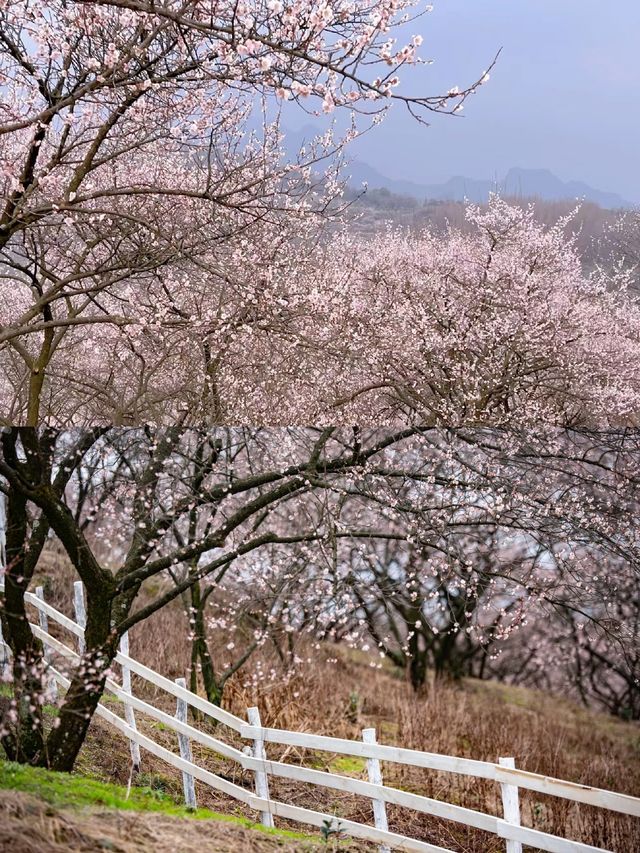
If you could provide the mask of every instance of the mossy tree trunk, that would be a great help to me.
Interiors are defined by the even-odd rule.
[[[86,737],[91,720],[104,691],[107,672],[117,652],[119,637],[108,630],[108,606],[102,608],[95,603],[87,608],[86,651],[74,672],[57,720],[57,727],[53,728],[46,740],[40,760],[36,763],[54,770],[70,772],[73,768]],[[89,625],[93,621],[93,627],[89,631]]]
[[[16,761],[67,771],[73,767],[94,711],[103,692],[107,671],[117,651],[119,636],[114,625],[126,617],[134,595],[115,597],[115,577],[98,564],[71,512],[60,500],[73,468],[61,464],[57,473],[53,473],[53,448],[56,438],[55,430],[45,430],[39,434],[34,429],[12,429],[2,434],[3,457],[11,480],[7,501],[5,590],[0,611],[4,635],[12,651],[15,716],[2,742],[8,757]],[[30,625],[25,599],[38,559],[51,527],[65,548],[85,586],[87,597],[86,651],[73,674],[54,727],[45,735],[42,712],[46,667],[42,643],[35,636]],[[29,517],[28,501],[42,510],[40,515]],[[114,611],[119,615],[117,621],[112,618]]]

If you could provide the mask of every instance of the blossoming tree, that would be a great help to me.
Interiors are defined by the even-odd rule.
[[[419,38],[398,47],[392,35],[410,7],[408,2],[339,3],[219,2],[180,0],[166,4],[131,2],[6,0],[0,8],[0,81],[4,100],[0,117],[0,271],[4,298],[0,326],[7,422],[72,421],[75,417],[93,423],[99,411],[109,421],[175,417],[177,391],[169,379],[176,360],[174,348],[185,353],[196,339],[202,355],[200,401],[204,393],[208,421],[220,419],[211,398],[216,362],[208,336],[224,351],[226,334],[241,320],[249,325],[260,320],[251,286],[262,279],[267,258],[296,232],[298,255],[309,242],[310,219],[317,225],[337,190],[332,172],[322,178],[319,162],[338,154],[355,127],[339,140],[324,134],[292,163],[283,154],[271,101],[292,99],[317,111],[377,112],[397,100],[416,113],[457,110],[476,85],[435,97],[408,97],[396,90],[399,67],[416,62]],[[80,400],[64,409],[59,389],[70,384]],[[263,99],[263,133],[256,132],[256,102]],[[188,343],[174,341],[174,332],[187,325],[191,333]],[[131,379],[142,372],[146,395]],[[78,362],[90,368],[74,377]],[[230,289],[238,298],[230,309]]]
[[[196,616],[203,594],[211,606],[194,632],[198,661],[207,663],[207,620],[236,625],[240,612],[233,600],[235,586],[258,576],[265,582],[253,584],[254,600],[241,600],[258,618],[256,643],[268,635],[271,614],[283,627],[307,632],[310,636],[359,643],[368,631],[385,655],[404,654],[408,667],[417,657],[412,647],[418,621],[424,637],[435,629],[472,628],[471,639],[480,646],[495,623],[503,640],[522,625],[533,608],[578,608],[583,618],[604,625],[616,607],[616,589],[637,576],[640,554],[636,533],[638,440],[624,431],[595,434],[549,430],[538,433],[484,428],[372,430],[347,429],[217,430],[169,428],[56,432],[16,429],[3,433],[0,472],[7,497],[6,570],[1,616],[4,635],[12,650],[16,718],[3,734],[5,750],[16,759],[67,770],[73,766],[123,633],[195,588],[189,606]],[[25,598],[50,531],[59,540],[87,591],[86,652],[70,674],[71,684],[59,709],[58,724],[45,738],[40,702],[46,670],[42,647],[31,631]],[[411,551],[425,556],[411,568],[415,618],[405,618],[401,597],[388,596],[395,629],[371,610],[385,575],[391,583]],[[220,675],[252,651],[252,640],[219,660],[210,687],[221,691]],[[376,566],[370,562],[376,542],[403,542],[406,550]],[[449,617],[434,605],[444,589],[448,608],[456,596],[467,603],[457,625],[446,624]],[[484,562],[476,561],[471,546],[491,538],[496,544]],[[626,641],[624,625],[616,642]]]

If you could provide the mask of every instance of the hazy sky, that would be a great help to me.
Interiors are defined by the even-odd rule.
[[[382,125],[354,145],[353,154],[391,177],[438,183],[458,173],[473,178],[501,176],[511,167],[548,168],[564,180],[577,179],[640,203],[640,0],[434,0],[434,10],[409,28],[425,36],[421,55],[435,60],[434,64],[403,72],[405,92],[434,94],[473,82],[501,46],[503,51],[488,84],[466,103],[463,118],[435,116],[430,128],[420,127],[398,104]],[[298,116],[291,124],[305,124],[305,117]]]

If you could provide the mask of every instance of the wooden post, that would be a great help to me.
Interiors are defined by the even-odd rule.
[[[375,828],[384,831],[388,831],[388,825],[385,802],[381,800],[372,800],[373,811]],[[376,785],[383,785],[382,775],[379,760],[376,758],[368,758],[366,763],[369,782]],[[362,739],[364,743],[376,744],[376,732],[375,728],[369,728],[362,731]],[[390,848],[384,844],[379,847],[380,853],[390,853]]]
[[[0,494],[0,592],[4,593],[4,573],[6,566],[6,521],[5,498],[4,494]],[[5,645],[2,632],[2,626],[0,622],[0,681],[10,680],[11,676],[11,670],[9,660],[9,647]]]
[[[74,598],[75,620],[78,625],[84,629],[86,626],[86,612],[84,592],[84,587],[82,581],[76,581],[74,584]],[[85,654],[86,647],[84,635],[77,637],[78,643],[78,652],[81,656]]]
[[[11,670],[9,657],[10,651],[9,646],[5,644],[2,631],[2,626],[0,621],[0,681],[11,681]],[[0,494],[0,539],[4,533],[3,525],[4,496]],[[0,591],[4,596],[4,575],[0,573]],[[0,549],[0,568],[4,568],[4,561],[2,563],[3,553]]]
[[[130,750],[133,768],[133,772],[136,773],[140,770],[141,763],[140,746],[136,741],[130,739]],[[132,694],[131,681],[131,673],[129,667],[123,664],[121,667],[122,675],[122,685],[124,693]],[[137,731],[134,710],[125,700],[125,718],[128,725],[132,728]],[[120,653],[128,657],[129,655],[129,646],[128,631],[122,635],[120,642]]]
[[[4,494],[0,494],[0,569],[6,569],[6,515],[5,498]],[[2,577],[2,588],[4,588],[4,577]]]
[[[9,647],[4,642],[1,623],[0,624],[0,681],[11,681],[11,670],[9,654],[10,654]]]
[[[508,823],[516,826],[520,826],[520,813],[518,787],[507,783],[501,783],[501,788],[504,820]],[[516,840],[506,839],[506,853],[522,853],[522,843]],[[503,757],[499,758],[499,765],[515,770],[515,761],[513,757]]]
[[[56,703],[58,698],[57,683],[54,676],[50,676],[48,680],[47,690],[48,696],[52,702]],[[48,619],[47,614],[42,611],[38,608],[38,618],[40,627],[44,632],[48,634]],[[51,664],[51,650],[43,639],[43,648],[44,660],[48,668]],[[42,586],[38,586],[35,590],[36,597],[41,601],[44,601],[44,591]]]
[[[255,788],[257,796],[264,799],[269,800],[269,792],[268,779],[266,771],[260,770],[255,770]],[[263,738],[259,735],[254,739],[253,753],[254,757],[259,759],[266,760],[266,755]],[[251,707],[247,709],[247,716],[250,725],[261,729],[261,721],[258,707]],[[261,815],[261,821],[264,826],[270,827],[274,827],[273,815],[268,811],[263,811]]]
[[[182,772],[183,781],[183,787],[186,806],[190,809],[196,809],[197,807],[194,777],[185,771]],[[192,754],[189,736],[178,732],[178,739],[181,758],[192,763]],[[188,709],[186,701],[178,697],[175,717],[179,722],[186,723]],[[175,683],[181,687],[186,688],[186,678],[176,678]]]

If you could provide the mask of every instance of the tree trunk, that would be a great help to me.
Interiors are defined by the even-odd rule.
[[[409,674],[412,687],[417,692],[423,687],[426,681],[427,671],[427,652],[425,648],[421,648],[420,639],[422,635],[418,629],[414,627],[409,642]],[[416,618],[412,622],[415,625]]]
[[[13,661],[12,671],[16,719],[10,731],[1,738],[8,759],[20,762],[37,761],[44,750],[44,737],[41,700],[44,694],[44,662],[42,645],[32,632],[25,606],[25,594],[33,573],[33,561],[26,559],[27,524],[26,499],[14,490],[10,490],[7,505],[5,589],[0,614],[4,636],[12,651]]]
[[[95,589],[87,589],[87,624],[85,630],[86,651],[74,673],[58,718],[58,725],[50,733],[45,744],[45,752],[39,764],[60,771],[71,771],[86,737],[91,720],[104,691],[107,673],[118,651],[119,634],[111,628],[112,610],[118,611],[119,621],[126,615],[131,603],[129,599],[114,602],[108,593]]]
[[[208,645],[204,612],[206,605],[206,599],[203,603],[199,583],[194,583],[191,589],[192,627],[193,632],[190,679],[192,691],[197,692],[197,671],[199,667],[202,676],[202,680],[207,700],[219,707],[222,701],[223,689],[218,682]]]
[[[459,681],[465,673],[465,664],[462,656],[457,647],[459,635],[453,631],[440,638],[440,641],[434,645],[434,661],[435,679],[442,680]]]
[[[27,417],[26,425],[30,427],[37,427],[40,423],[40,411],[42,394],[47,370],[51,356],[54,337],[54,326],[45,329],[43,340],[38,357],[31,363],[30,370]],[[53,318],[50,306],[46,305],[43,311],[43,319],[49,323]]]
[[[117,652],[119,636],[116,626],[128,616],[137,589],[115,596],[115,577],[98,563],[73,516],[61,498],[69,473],[64,468],[51,485],[54,432],[45,430],[41,437],[34,429],[23,428],[2,433],[3,460],[16,474],[8,494],[7,511],[5,592],[0,613],[3,629],[14,656],[14,692],[17,713],[12,729],[2,740],[7,754],[18,761],[67,771],[72,769],[87,732],[92,716],[103,693],[107,671]],[[42,719],[45,665],[42,644],[33,636],[25,606],[25,595],[50,527],[54,529],[85,585],[87,596],[87,622],[84,635],[86,652],[72,676],[70,686],[53,727],[45,741]],[[34,503],[42,512],[29,531],[27,509],[28,501]],[[17,448],[19,438],[25,458],[22,462]]]
[[[114,648],[109,650],[93,650],[85,655],[81,664],[74,674],[58,719],[59,723],[49,734],[39,765],[58,771],[70,772],[73,768],[86,736],[91,720],[103,693],[108,669],[118,649]]]

